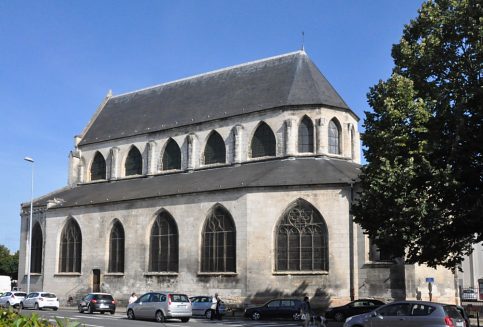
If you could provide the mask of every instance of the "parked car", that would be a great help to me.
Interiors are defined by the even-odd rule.
[[[478,295],[477,290],[473,289],[463,289],[461,295],[461,300],[464,301],[477,301],[478,299]]]
[[[188,322],[192,315],[192,305],[187,295],[178,293],[168,292],[149,292],[141,296],[134,302],[128,305],[127,310],[127,315],[128,319],[153,319],[159,322],[164,322],[165,320],[174,318],[179,319],[183,322]]]
[[[464,319],[466,324],[465,327],[471,327],[471,324],[470,319],[468,315],[463,306],[456,306],[456,307],[460,314],[463,318]]]
[[[59,306],[59,302],[55,294],[48,292],[30,292],[20,303],[20,307],[23,309],[32,308],[36,310],[41,310],[45,308],[50,308],[54,310],[54,311],[58,310]]]
[[[330,319],[334,319],[339,322],[342,322],[348,317],[372,311],[378,307],[385,304],[384,302],[378,300],[372,299],[360,299],[348,303],[342,306],[335,307],[331,308],[328,308],[325,314],[325,318]]]
[[[0,298],[0,307],[2,307],[9,308],[10,306],[14,307],[18,307],[21,301],[25,298],[27,294],[25,292],[11,291],[9,292],[5,292]]]
[[[111,312],[109,313],[114,314],[116,310],[116,302],[111,294],[105,293],[90,293],[81,299],[78,304],[78,311],[82,314],[85,310],[89,313],[100,312],[102,315],[106,312]]]
[[[192,315],[195,316],[204,316],[209,319],[211,318],[211,306],[213,302],[212,301],[213,297],[211,296],[195,296],[189,298],[191,302],[192,306]],[[224,315],[226,310],[225,305],[221,302],[219,309],[220,315]]]
[[[276,318],[289,318],[295,320],[300,320],[301,316],[300,311],[302,301],[298,299],[273,299],[261,306],[249,308],[245,309],[244,316],[249,318],[253,320]]]
[[[380,307],[373,311],[363,314],[347,318],[343,327],[385,327],[389,326],[394,327],[465,327],[465,321],[458,311],[455,305],[442,304],[433,302],[413,301],[398,301]]]

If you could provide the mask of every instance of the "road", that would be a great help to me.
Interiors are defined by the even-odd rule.
[[[54,322],[54,317],[62,319],[67,318],[73,321],[79,321],[86,327],[135,327],[156,326],[173,327],[177,326],[190,327],[202,327],[215,326],[220,327],[224,326],[229,327],[298,327],[302,326],[302,322],[286,321],[253,321],[239,317],[225,319],[221,321],[212,321],[202,318],[193,318],[187,323],[183,323],[178,320],[171,320],[164,323],[157,323],[153,321],[128,320],[124,312],[118,312],[114,315],[97,313],[93,314],[82,314],[73,310],[65,310],[59,309],[58,311],[42,310],[44,311],[22,310],[22,315],[28,315],[35,313]],[[342,327],[342,324],[331,321],[327,327]]]

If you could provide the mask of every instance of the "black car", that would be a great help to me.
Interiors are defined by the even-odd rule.
[[[263,305],[258,307],[247,308],[244,313],[244,316],[249,318],[253,320],[276,318],[287,318],[295,320],[300,320],[301,317],[300,310],[303,301],[296,299],[274,299],[269,301]]]
[[[342,306],[330,308],[326,311],[325,316],[328,319],[334,319],[337,321],[342,322],[348,317],[365,313],[369,312],[375,309],[380,306],[386,304],[383,302],[378,300],[372,299],[359,299]]]
[[[90,293],[80,300],[78,306],[78,311],[82,314],[85,310],[89,313],[99,312],[103,315],[105,312],[109,312],[114,315],[116,308],[116,302],[111,294],[105,293]]]

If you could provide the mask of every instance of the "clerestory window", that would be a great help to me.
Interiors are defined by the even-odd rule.
[[[271,156],[276,156],[276,141],[275,136],[271,128],[263,121],[258,127],[255,132],[252,138],[251,143],[251,158],[255,158]]]

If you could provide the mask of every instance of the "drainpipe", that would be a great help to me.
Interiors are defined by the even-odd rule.
[[[354,229],[353,222],[352,207],[354,187],[353,188],[355,180],[351,180],[350,185],[350,192],[349,215],[349,261],[350,259],[349,265],[350,281],[349,279],[350,287],[350,297],[351,301],[355,301],[355,295],[354,282],[355,278],[354,273],[355,275],[354,266]]]

